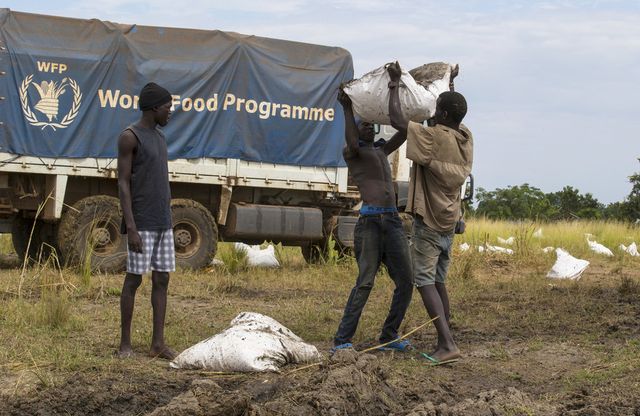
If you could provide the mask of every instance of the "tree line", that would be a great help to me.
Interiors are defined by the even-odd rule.
[[[519,186],[509,186],[503,189],[498,188],[493,191],[488,191],[479,187],[475,197],[478,203],[476,209],[469,203],[464,203],[465,215],[500,220],[528,220],[600,219],[636,222],[640,217],[640,174],[635,173],[628,178],[632,186],[631,192],[625,197],[623,202],[616,202],[606,205],[600,202],[589,193],[581,194],[579,190],[567,185],[560,191],[546,194],[539,189],[527,183]]]

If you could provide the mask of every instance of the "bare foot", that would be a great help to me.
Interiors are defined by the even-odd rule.
[[[461,357],[461,353],[459,349],[454,350],[456,351],[445,351],[441,350],[437,351],[434,355],[429,355],[433,358],[441,362],[449,361],[450,360],[457,359]]]
[[[138,358],[136,354],[131,350],[119,350],[115,352],[115,353],[119,359],[136,359]]]
[[[149,353],[149,356],[156,358],[161,358],[169,360],[172,360],[177,357],[177,354],[167,346],[162,347],[164,348],[160,348],[156,349],[152,348]]]

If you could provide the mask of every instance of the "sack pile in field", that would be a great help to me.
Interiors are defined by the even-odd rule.
[[[402,111],[405,118],[420,123],[434,116],[438,96],[443,92],[449,90],[449,80],[454,64],[438,62],[424,65],[418,68],[408,71],[401,67],[401,73],[399,94]],[[342,86],[346,94],[351,98],[354,114],[362,120],[374,124],[390,125],[389,110],[389,92],[388,84],[390,80],[387,70],[389,63],[364,75],[360,78],[349,81]]]
[[[637,249],[636,243],[632,242],[628,247],[623,244],[620,245],[620,249],[625,252],[633,256],[640,256],[640,254]]]
[[[556,249],[557,259],[553,266],[547,274],[546,278],[564,279],[579,280],[582,274],[590,264],[588,261],[575,258],[565,251],[560,248]]]
[[[272,318],[257,313],[243,312],[236,317],[224,331],[194,345],[181,353],[170,363],[171,367],[181,369],[204,369],[212,371],[231,372],[279,372],[280,367],[289,363],[296,363],[315,362],[323,358],[315,346],[306,343],[291,331]]]

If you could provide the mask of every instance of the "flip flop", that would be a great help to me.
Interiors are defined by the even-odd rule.
[[[420,355],[424,357],[428,360],[431,361],[427,364],[433,366],[444,365],[454,363],[459,361],[459,359],[453,359],[442,361],[440,361],[434,358],[429,356],[425,353],[421,353]]]
[[[350,348],[353,349],[355,349],[354,348],[351,343],[347,343],[336,346],[334,346],[334,348],[329,351],[330,354],[334,354],[337,350]]]
[[[414,350],[414,349],[409,343],[409,341],[405,340],[403,340],[399,341],[399,337],[397,337],[394,341],[387,345],[377,348],[377,350],[394,350],[404,352],[409,352]]]

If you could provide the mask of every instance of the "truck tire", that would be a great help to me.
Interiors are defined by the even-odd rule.
[[[201,203],[188,199],[175,199],[171,201],[176,259],[176,266],[185,268],[198,269],[210,266],[217,250],[218,232],[216,224],[212,215]]]
[[[15,218],[12,227],[12,242],[16,253],[23,263],[29,249],[29,262],[37,261],[41,256],[44,261],[54,252],[59,253],[60,251],[56,240],[57,224],[29,218],[25,218],[19,214]]]
[[[83,260],[88,258],[92,269],[104,272],[121,272],[126,269],[127,247],[127,237],[120,233],[122,218],[118,198],[103,195],[84,198],[78,202],[62,216],[58,232],[58,243],[66,260],[70,264],[80,264]]]
[[[327,240],[325,239],[308,245],[301,246],[301,252],[303,257],[307,264],[314,265],[322,264],[326,262],[330,255],[329,248],[327,245]],[[346,256],[352,254],[352,249],[350,248],[341,246],[338,242],[335,242],[334,250],[336,250],[338,254],[338,259],[342,259]]]
[[[325,245],[324,241],[319,243],[306,245],[300,247],[302,255],[307,264],[322,264],[326,255],[326,254],[324,249]]]

